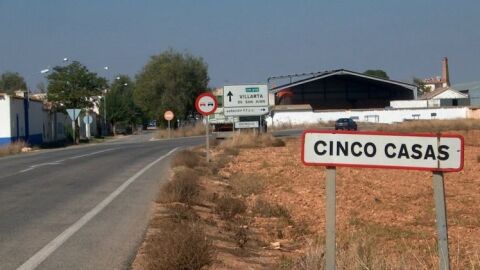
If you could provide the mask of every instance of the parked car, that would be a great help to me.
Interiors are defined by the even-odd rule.
[[[353,119],[349,118],[339,118],[335,123],[335,130],[340,130],[338,129],[347,130],[357,130],[357,124]]]

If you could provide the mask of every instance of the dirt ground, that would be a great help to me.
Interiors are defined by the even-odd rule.
[[[305,167],[300,160],[301,142],[297,139],[284,139],[287,146],[243,149],[213,176],[202,176],[203,203],[194,207],[207,225],[207,234],[212,238],[216,251],[215,263],[207,269],[311,269],[299,266],[298,261],[311,251],[312,247],[323,248],[325,229],[325,167]],[[352,262],[361,264],[380,260],[384,266],[375,269],[436,269],[437,262],[435,213],[431,172],[400,170],[344,168],[338,167],[337,172],[337,263],[339,269],[354,269]],[[480,147],[476,140],[480,133],[473,133],[466,137],[464,170],[457,173],[445,173],[445,182],[450,254],[452,269],[480,269]],[[237,234],[231,224],[218,218],[215,212],[211,197],[230,191],[228,180],[237,174],[249,174],[264,180],[262,191],[243,198],[249,206],[247,213],[234,222],[245,227],[248,241],[245,246],[239,248]],[[252,213],[252,205],[259,199],[288,208],[289,217],[262,217]],[[133,268],[141,269],[141,250]]]

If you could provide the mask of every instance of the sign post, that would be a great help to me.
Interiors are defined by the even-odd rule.
[[[91,115],[88,114],[84,116],[83,121],[85,123],[86,131],[86,135],[87,139],[90,139],[91,136],[90,125],[93,121],[93,119]]]
[[[164,115],[164,119],[168,121],[168,138],[170,139],[171,135],[170,137],[171,131],[170,122],[174,117],[174,113],[172,111],[168,110],[169,111],[165,111]]]
[[[208,115],[213,114],[216,110],[218,106],[218,102],[216,98],[212,93],[206,92],[201,94],[196,98],[195,105],[196,109],[199,113],[203,115],[206,121],[206,158],[207,164],[209,161],[209,124]]]
[[[443,172],[439,171],[435,171],[433,174],[433,183],[435,203],[437,225],[438,241],[439,265],[439,270],[448,270],[450,266],[449,260],[448,237],[448,233],[446,213],[445,193],[444,188],[444,181]]]
[[[450,269],[448,245],[448,237],[443,172],[457,172],[463,170],[464,160],[464,140],[462,136],[458,135],[370,132],[330,131],[307,131],[302,134],[302,162],[306,165],[327,167],[326,198],[326,269],[335,269],[335,183],[336,179],[335,172],[335,166],[398,169],[419,170],[432,171],[438,235],[439,269],[444,270]]]
[[[73,108],[74,109],[66,109],[67,112],[69,116],[72,121],[73,139],[73,143],[76,144],[76,126],[75,122],[77,119],[81,111],[81,109],[77,109]]]
[[[336,167],[327,167],[326,170],[326,246],[325,251],[326,265],[326,269],[335,269],[336,240],[336,176]]]

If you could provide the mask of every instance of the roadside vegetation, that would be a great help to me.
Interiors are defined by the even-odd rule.
[[[1,148],[0,149],[0,157],[5,156],[17,154],[21,153],[24,151],[28,151],[25,149],[30,149],[27,144],[23,141],[18,141],[8,144],[8,145]]]
[[[200,122],[198,122],[192,126],[178,127],[180,128],[173,129],[173,127],[170,131],[170,137],[173,138],[197,136],[205,135],[205,126]],[[157,130],[155,134],[155,138],[160,139],[164,139],[169,138],[169,133],[168,129],[160,128],[162,129]]]
[[[267,135],[259,136],[245,133],[228,140],[223,140],[213,146],[210,163],[205,163],[205,148],[180,151],[172,160],[172,178],[161,189],[155,216],[152,220],[146,240],[133,265],[133,269],[246,269],[317,270],[324,269],[324,199],[324,172],[321,168],[303,167],[299,157],[299,140],[290,138],[277,139]],[[337,269],[436,269],[438,262],[435,231],[435,213],[429,173],[391,170],[366,170],[341,167],[338,171]],[[478,231],[480,211],[476,206],[480,201],[479,179],[475,176],[480,168],[478,146],[471,145],[469,136],[466,140],[468,147],[465,170],[457,174],[447,174],[446,184],[450,246],[450,257],[452,269],[480,269],[480,235]],[[187,266],[186,261],[194,263]]]

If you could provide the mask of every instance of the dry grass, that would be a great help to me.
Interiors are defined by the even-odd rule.
[[[197,166],[201,163],[201,159],[197,152],[195,152],[191,150],[183,150],[179,152],[172,158],[171,165],[171,167],[175,167],[184,166],[189,168],[193,168]]]
[[[258,134],[243,132],[245,133],[237,133],[230,138],[220,143],[218,147],[225,149],[251,148],[262,147],[282,147],[286,145],[283,140],[274,137],[270,134]]]
[[[182,202],[180,203],[190,204],[194,203],[198,196],[200,189],[198,182],[198,173],[190,168],[184,167],[177,167],[173,176],[172,180],[162,186],[159,197],[158,202],[163,203]]]
[[[21,153],[23,148],[27,147],[28,145],[23,141],[17,141],[8,145],[4,148],[0,148],[0,157],[10,155]]]
[[[149,238],[145,247],[146,261],[145,269],[168,270],[199,270],[213,263],[215,255],[212,243],[207,237],[203,228],[200,223],[194,222],[176,222],[175,220],[167,218],[156,222],[155,227],[157,228],[156,233]]]
[[[375,129],[385,131],[408,132],[436,132],[461,131],[480,130],[480,120],[470,119],[457,119],[455,120],[424,120],[408,121],[396,124],[390,124],[392,125],[385,124],[377,125]]]
[[[234,198],[229,195],[224,195],[216,200],[216,206],[215,210],[220,217],[221,219],[228,220],[232,220],[235,216],[239,214],[243,214],[246,211],[247,207],[245,203],[242,199],[236,198]]]
[[[254,204],[252,210],[254,214],[259,215],[265,217],[276,217],[290,219],[290,214],[289,210],[285,207],[277,204],[273,204],[261,199],[257,199]]]
[[[234,174],[229,180],[230,185],[235,193],[243,196],[247,196],[260,193],[263,189],[265,185],[264,180],[259,176],[255,174]]]
[[[189,127],[183,127],[175,129],[171,129],[170,133],[170,137],[172,138],[185,137],[196,136],[205,135],[206,129],[205,131],[205,127],[201,122],[197,123],[193,126]],[[168,129],[161,129],[156,132],[155,138],[160,139],[164,139],[169,137]]]

